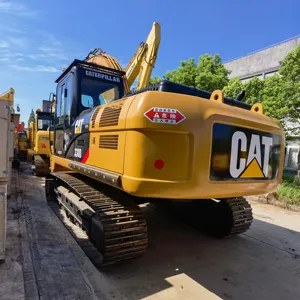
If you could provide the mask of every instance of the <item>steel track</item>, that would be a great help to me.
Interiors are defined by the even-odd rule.
[[[35,168],[33,170],[35,176],[40,177],[46,176],[49,172],[49,160],[48,158],[44,158],[44,159],[39,155],[34,155],[34,166]]]
[[[235,197],[237,198],[217,199],[207,199],[188,201],[163,201],[159,199],[155,201],[155,206],[174,217],[175,216],[177,220],[181,220],[193,227],[207,234],[218,238],[222,238],[239,234],[246,232],[251,226],[253,219],[252,210],[250,205],[244,197]]]
[[[146,250],[148,243],[147,228],[147,224],[143,214],[138,206],[121,192],[113,188],[109,188],[101,183],[93,184],[91,179],[74,172],[58,172],[49,174],[53,178],[56,187],[63,185],[70,191],[79,196],[81,200],[87,204],[96,215],[96,221],[101,223],[93,227],[93,222],[90,222],[88,226],[85,226],[83,221],[79,226],[84,228],[89,238],[102,256],[102,261],[100,264],[98,256],[96,264],[103,266],[110,264],[114,264],[125,260],[141,256]],[[88,244],[87,246],[91,252],[91,247]],[[48,180],[48,185],[52,182]],[[95,236],[95,229],[97,231]]]
[[[238,197],[236,198],[225,199],[221,200],[223,201],[228,205],[228,209],[229,209],[232,221],[232,225],[227,235],[231,235],[240,234],[247,231],[250,227],[252,223],[253,219],[252,209],[251,206],[244,197]]]

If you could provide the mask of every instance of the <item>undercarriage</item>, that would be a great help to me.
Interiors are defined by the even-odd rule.
[[[34,159],[32,161],[31,165],[33,172],[34,175],[38,177],[41,177],[46,176],[49,172],[50,159],[47,157],[39,155],[34,155]]]
[[[103,266],[120,262],[129,259],[138,257],[144,254],[148,246],[147,222],[139,206],[135,203],[137,199],[119,190],[75,172],[67,172],[49,173],[46,179],[46,193],[48,202],[53,209],[56,202],[60,209],[64,211],[71,222],[77,225],[77,228],[88,236],[88,240],[82,241],[77,239],[83,250],[87,250],[87,254],[94,264],[98,266]],[[253,220],[251,205],[242,197],[226,199],[208,199],[189,201],[176,201],[161,199],[153,200],[154,204],[190,224],[215,237],[222,237],[240,234],[248,230]]]

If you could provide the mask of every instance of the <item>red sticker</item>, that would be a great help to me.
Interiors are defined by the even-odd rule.
[[[151,122],[156,123],[179,124],[177,123],[179,123],[186,119],[186,118],[181,112],[176,109],[166,108],[159,108],[155,107],[150,109],[146,112],[144,114]]]

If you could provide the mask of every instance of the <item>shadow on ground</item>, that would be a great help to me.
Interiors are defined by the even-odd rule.
[[[183,223],[179,222],[173,217],[155,209],[150,205],[144,209],[149,223],[149,249],[145,256],[132,262],[128,262],[118,266],[102,269],[101,272],[113,280],[121,293],[127,296],[131,295],[132,299],[140,299],[149,297],[149,299],[206,299],[219,297],[223,299],[300,299],[300,233],[259,220],[255,220],[250,230],[245,234],[220,240],[209,237]]]

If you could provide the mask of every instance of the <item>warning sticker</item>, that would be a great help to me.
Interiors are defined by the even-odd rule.
[[[152,122],[157,123],[177,124],[179,123],[186,119],[186,118],[181,112],[176,109],[167,108],[163,108],[153,107],[143,114]]]

